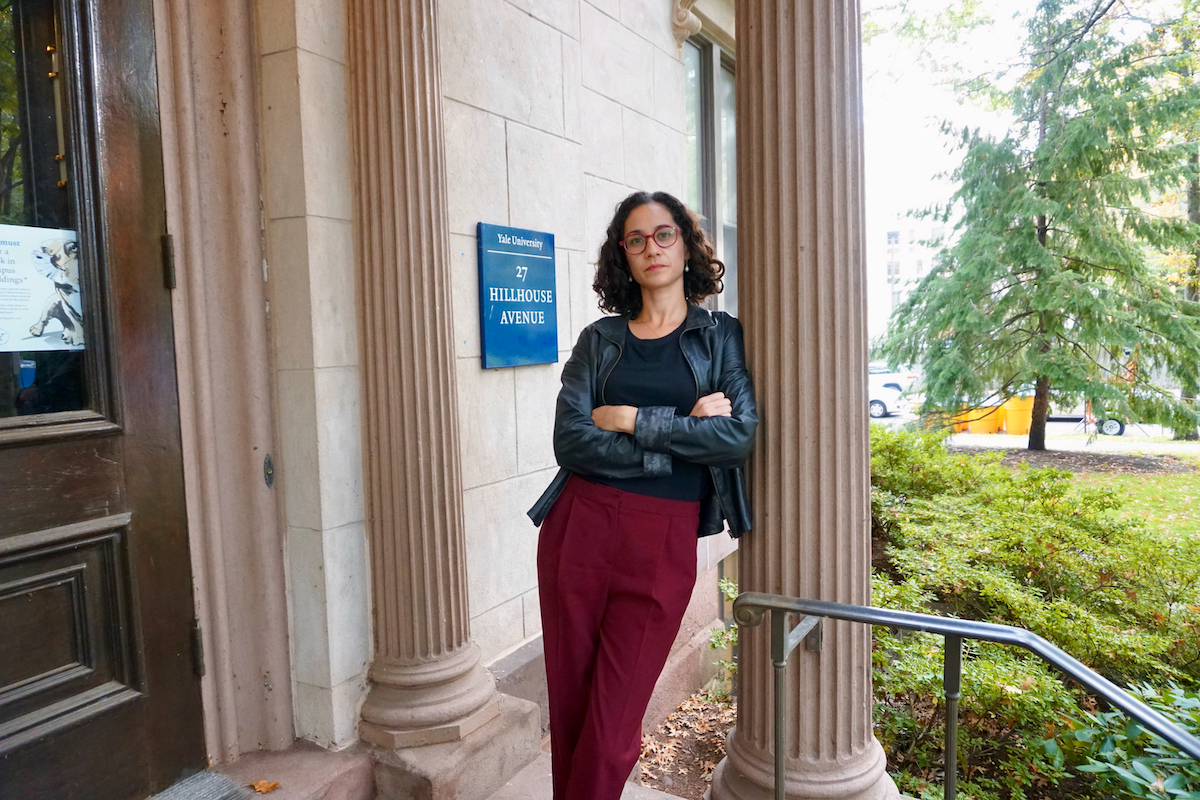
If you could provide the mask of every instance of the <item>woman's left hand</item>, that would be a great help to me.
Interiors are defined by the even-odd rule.
[[[635,430],[637,411],[636,407],[625,405],[605,405],[594,408],[591,413],[592,422],[599,428],[603,430],[633,434]]]

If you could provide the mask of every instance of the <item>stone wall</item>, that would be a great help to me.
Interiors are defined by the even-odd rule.
[[[683,194],[685,73],[671,27],[671,0],[439,0],[439,15],[456,360],[471,629],[487,663],[538,635],[541,629],[536,590],[536,529],[524,514],[557,471],[550,436],[561,367],[582,328],[601,315],[591,288],[595,257],[615,205],[634,189],[660,189]],[[263,211],[279,442],[278,485],[284,497],[292,681],[297,736],[336,748],[355,741],[370,654],[370,593],[363,511],[358,314],[353,246],[348,128],[346,123],[345,10],[342,0],[255,0]],[[556,243],[559,363],[488,371],[481,368],[475,225],[480,221],[553,232]],[[701,625],[717,616],[715,564],[734,548],[727,536],[703,539],[697,551],[701,587],[688,617]],[[704,0],[698,5],[724,9],[729,0]]]
[[[524,514],[556,473],[550,431],[561,367],[583,326],[601,316],[591,286],[596,256],[615,205],[634,189],[664,189],[680,195],[684,179],[684,72],[680,52],[672,36],[669,0],[442,0],[439,7],[452,253],[454,260],[454,308],[472,633],[488,661],[540,632],[535,558],[537,531]],[[560,363],[484,371],[480,358],[476,223],[480,221],[551,232],[555,234]]]

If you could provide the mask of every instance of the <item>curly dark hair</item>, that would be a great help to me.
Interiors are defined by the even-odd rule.
[[[632,277],[625,253],[620,243],[624,236],[624,227],[628,216],[634,209],[649,203],[659,203],[669,210],[687,248],[689,269],[684,276],[684,291],[688,304],[698,304],[706,298],[723,290],[724,264],[716,258],[713,246],[696,215],[670,193],[640,191],[631,194],[619,203],[607,231],[607,237],[600,250],[593,287],[599,296],[599,306],[603,311],[623,315],[633,320],[640,314],[642,307],[641,287]]]

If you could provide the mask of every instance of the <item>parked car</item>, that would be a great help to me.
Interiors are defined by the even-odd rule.
[[[868,374],[872,381],[878,380],[884,386],[894,385],[897,390],[903,392],[907,391],[918,378],[917,374],[911,369],[896,371],[891,370],[885,361],[871,361],[868,366]]]
[[[907,412],[910,406],[909,402],[895,382],[878,380],[876,375],[870,375],[869,380],[869,414],[871,418],[882,418],[898,412]]]

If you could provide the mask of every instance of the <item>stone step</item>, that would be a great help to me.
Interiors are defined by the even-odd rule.
[[[338,752],[331,752],[309,742],[297,741],[288,750],[272,752],[261,751],[245,754],[232,763],[218,767],[218,771],[243,788],[257,781],[279,782],[279,788],[267,794],[250,794],[271,800],[375,800],[375,785],[373,763],[366,751],[358,746]]]
[[[542,753],[534,761],[489,798],[489,800],[550,800],[552,796],[551,767],[551,758],[549,753]],[[675,796],[650,788],[628,783],[621,800],[679,800]]]

